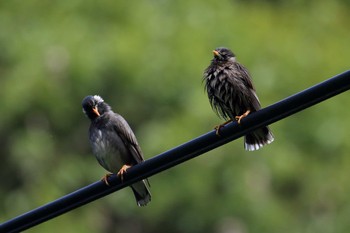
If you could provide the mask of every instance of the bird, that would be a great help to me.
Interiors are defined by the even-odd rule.
[[[214,56],[209,66],[205,70],[203,76],[203,80],[205,83],[205,89],[208,95],[209,101],[212,108],[219,116],[227,121],[224,123],[215,127],[216,131],[216,134],[220,136],[220,128],[232,121],[237,120],[238,125],[249,114],[258,111],[261,107],[259,100],[252,82],[251,76],[246,68],[236,60],[236,56],[230,49],[223,47],[219,47],[213,50],[213,54]],[[274,137],[268,126],[265,126],[245,135],[244,144],[245,150],[250,151],[258,150],[265,145],[274,142]]]
[[[120,115],[114,112],[108,104],[98,95],[89,95],[84,98],[82,102],[83,111],[91,121],[89,132],[89,139],[93,153],[101,166],[105,169],[113,174],[118,174],[123,182],[123,176],[131,166],[144,162],[144,157],[135,135],[126,120]],[[134,194],[138,206],[146,206],[151,200],[150,185],[149,180],[145,179],[135,183],[130,186]],[[109,187],[108,178],[111,174],[107,174],[101,179]]]

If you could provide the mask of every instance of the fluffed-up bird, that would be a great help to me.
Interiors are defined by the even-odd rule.
[[[123,174],[126,173],[128,168],[144,161],[144,158],[141,149],[133,132],[126,120],[120,115],[112,111],[111,107],[98,95],[91,96],[91,95],[84,98],[82,102],[83,111],[91,121],[91,124],[89,130],[89,138],[93,153],[102,167],[108,171],[115,174],[115,173],[123,179]],[[138,206],[146,206],[151,200],[151,194],[149,190],[150,185],[147,179],[135,183],[130,186],[135,196]],[[102,180],[109,186],[107,179],[110,174],[107,174]]]
[[[216,133],[219,135],[220,128],[231,121],[237,120],[239,125],[242,119],[250,113],[257,111],[261,108],[261,106],[248,71],[244,66],[237,62],[235,55],[231,50],[220,46],[213,51],[214,56],[209,66],[204,72],[205,88],[207,92],[211,106],[218,115],[228,121],[216,127]],[[251,151],[257,150],[267,144],[273,143],[274,137],[270,129],[266,126],[245,135],[244,146],[246,150]]]

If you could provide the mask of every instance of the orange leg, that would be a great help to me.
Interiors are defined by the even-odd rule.
[[[235,118],[238,122],[239,125],[241,121],[241,120],[247,116],[250,112],[250,110],[247,110],[245,113],[239,116],[236,116]]]
[[[219,132],[222,127],[231,122],[233,121],[231,119],[227,121],[222,124],[215,126],[215,128],[214,128],[216,131],[216,135],[219,136],[220,136],[220,132]]]
[[[103,177],[102,177],[101,181],[103,181],[107,186],[111,186],[110,185],[108,181],[108,176],[109,178],[112,174],[113,173],[109,173],[107,174]]]
[[[121,181],[123,181],[123,174],[127,172],[127,169],[131,167],[130,165],[123,165],[122,167],[117,174],[119,177],[120,175]]]

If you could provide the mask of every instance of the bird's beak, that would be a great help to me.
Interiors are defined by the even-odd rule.
[[[215,50],[213,50],[213,53],[215,57],[216,57],[220,56],[219,52]]]
[[[92,109],[94,113],[98,116],[100,116],[100,112],[99,114],[97,107],[93,107]]]

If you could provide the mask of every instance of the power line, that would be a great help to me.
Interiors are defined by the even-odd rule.
[[[216,135],[214,130],[183,144],[158,155],[130,168],[124,176],[123,182],[115,175],[111,176],[108,181],[112,186],[106,186],[104,182],[98,181],[60,198],[52,202],[37,208],[12,219],[0,225],[0,232],[18,232],[27,229],[79,207],[128,186],[137,181],[141,180],[168,169],[220,146],[225,144],[261,127],[273,123],[305,109],[345,91],[350,89],[350,70],[345,72],[287,98],[249,115],[243,119],[239,126],[235,121],[220,129],[220,136]]]

